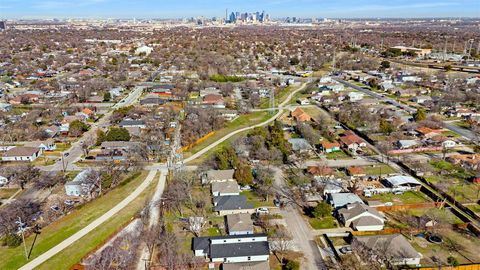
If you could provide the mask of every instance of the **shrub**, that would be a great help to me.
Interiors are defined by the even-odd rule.
[[[6,235],[1,239],[1,241],[3,246],[14,247],[15,247],[19,246],[22,242],[22,238],[16,234],[10,233]]]
[[[300,268],[300,263],[296,261],[290,260],[284,260],[287,262],[282,266],[282,270],[299,270]]]

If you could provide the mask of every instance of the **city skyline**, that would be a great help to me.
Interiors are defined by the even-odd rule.
[[[74,2],[65,0],[34,1],[30,0],[4,0],[0,5],[0,18],[7,19],[26,19],[79,18],[99,19],[114,18],[175,18],[198,17],[198,16],[224,18],[226,9],[233,11],[248,12],[258,10],[265,10],[274,18],[293,16],[306,18],[311,17],[320,18],[324,17],[331,18],[416,18],[439,17],[480,17],[480,2],[473,0],[433,1],[435,0],[419,1],[394,0],[387,3],[378,0],[370,1],[363,0],[359,1],[347,0],[332,2],[309,0],[267,0],[262,2],[247,0],[240,3],[231,0],[211,1],[186,0],[181,2],[168,0],[158,3],[145,0],[140,0],[135,2],[122,0],[117,1],[109,0],[83,0]]]

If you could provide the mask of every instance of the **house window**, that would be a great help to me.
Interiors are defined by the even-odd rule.
[[[224,258],[223,261],[226,262],[227,262],[227,258]]]

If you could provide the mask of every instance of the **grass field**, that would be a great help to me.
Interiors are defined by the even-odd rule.
[[[411,204],[427,202],[432,201],[426,195],[420,192],[412,191],[408,191],[404,193],[396,195],[391,193],[379,194],[374,195],[371,197],[367,199],[370,200],[379,200],[383,202],[392,202],[397,205],[404,204]]]
[[[269,119],[273,115],[268,112],[254,112],[244,115],[240,116],[231,122],[227,123],[224,128],[216,131],[214,135],[210,137],[183,153],[184,157],[186,158],[194,154],[209,145],[220,139],[226,135],[238,129],[250,126],[261,123]]]
[[[378,175],[382,174],[382,175],[394,173],[396,172],[395,169],[394,169],[388,165],[384,164],[380,164],[382,165],[368,166],[362,167],[362,168],[368,176],[369,175]]]
[[[18,188],[0,188],[0,199],[7,199],[11,197],[13,195],[20,189]]]
[[[42,229],[41,233],[38,237],[30,258],[33,259],[51,248],[78,231],[109,210],[130,194],[146,177],[147,172],[142,172],[139,176],[114,189],[105,195],[74,210],[69,214],[46,227]],[[56,261],[61,263],[60,265],[50,264],[48,269],[69,269],[69,263],[74,264],[80,253],[84,254],[89,251],[88,248],[94,247],[109,235],[108,232],[113,232],[122,222],[126,222],[131,216],[130,213],[134,212],[129,206],[118,214],[112,219],[95,230],[92,234],[85,237],[87,239],[74,244],[71,248],[71,254],[64,253]],[[15,248],[0,248],[0,269],[17,269],[27,262],[24,256],[23,245]],[[34,237],[30,236],[26,240],[27,247],[31,246]],[[77,257],[72,257],[74,252]],[[132,203],[132,207],[138,204]]]
[[[254,208],[265,207],[272,207],[274,206],[273,202],[273,198],[269,198],[269,201],[264,201],[263,198],[259,197],[254,191],[243,191],[239,194],[246,196],[247,198],[247,202],[252,204]]]
[[[326,153],[326,158],[329,159],[352,159],[352,157],[348,155],[342,150],[341,151],[329,153]]]
[[[324,218],[308,218],[309,223],[313,229],[318,230],[323,229],[336,228],[336,221],[334,217],[332,216],[328,216]]]

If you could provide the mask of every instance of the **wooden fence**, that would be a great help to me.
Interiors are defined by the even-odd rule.
[[[188,150],[197,145],[201,143],[207,139],[215,134],[215,131],[213,131],[200,138],[194,142],[186,146],[182,147],[179,151],[179,152],[183,152]]]

